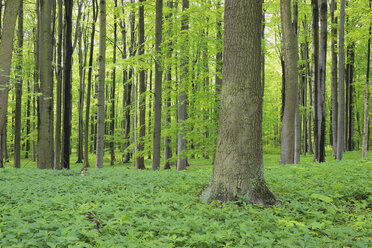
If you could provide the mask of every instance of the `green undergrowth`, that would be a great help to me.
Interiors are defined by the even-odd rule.
[[[313,163],[306,157],[300,165],[278,166],[278,155],[265,155],[265,175],[270,188],[283,204],[266,210],[259,206],[247,205],[243,202],[221,204],[217,201],[207,205],[198,202],[198,194],[210,177],[212,165],[207,160],[192,160],[189,169],[183,172],[172,171],[138,171],[122,166],[109,167],[99,170],[90,168],[84,177],[80,175],[79,169],[56,171],[25,168],[19,170],[8,168],[0,170],[0,247],[182,247],[372,247],[371,215],[372,203],[371,182],[372,160],[352,159],[357,156],[352,153],[345,155],[346,159],[341,162],[334,161],[321,164]]]

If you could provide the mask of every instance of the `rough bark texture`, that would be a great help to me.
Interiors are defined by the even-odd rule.
[[[286,84],[285,91],[285,98],[286,103],[284,108],[282,132],[280,164],[294,164],[295,146],[295,120],[297,97],[298,76],[297,69],[297,39],[295,29],[292,25],[291,8],[291,0],[282,0],[280,5],[281,7],[282,26],[283,34],[283,45],[285,64],[285,80]]]
[[[6,114],[8,105],[8,101],[9,79],[12,57],[13,45],[13,39],[16,21],[17,16],[20,5],[20,0],[7,0],[5,3],[5,8],[3,21],[4,25],[2,31],[2,37],[0,45],[0,82],[0,130],[4,130]]]
[[[345,13],[345,0],[341,0],[340,14],[339,43],[339,76],[338,99],[338,110],[337,133],[337,153],[336,160],[342,160],[344,147],[344,73],[345,69],[344,58],[345,54],[344,53],[344,35]]]
[[[156,53],[155,66],[155,77],[154,112],[154,119],[153,142],[153,152],[152,169],[157,171],[160,167],[160,161],[161,139],[161,131],[162,97],[162,78],[161,55],[162,31],[163,4],[163,0],[156,0],[156,16],[155,39],[156,37],[155,46]]]
[[[97,90],[98,98],[98,102],[97,106],[98,110],[97,117],[97,130],[96,153],[96,163],[95,168],[103,168],[104,144],[105,122],[105,77],[106,45],[106,0],[100,0],[100,25],[99,48],[99,55],[98,59],[99,65],[98,92]]]
[[[52,18],[52,9],[53,3],[52,1],[40,0],[40,15],[39,50],[40,76],[40,85],[39,107],[38,136],[38,157],[37,165],[39,169],[52,169],[53,167],[54,154],[53,129],[53,74],[52,67],[53,47],[51,23],[53,23]]]
[[[15,133],[14,140],[14,168],[20,168],[21,152],[21,135],[22,101],[22,93],[23,75],[22,71],[23,53],[23,35],[24,37],[23,28],[23,2],[21,2],[18,15],[18,47],[17,56],[18,54],[17,73],[18,73],[15,88],[16,97],[15,120],[14,135]]]
[[[215,162],[211,181],[201,193],[201,201],[208,203],[214,200],[219,200],[223,202],[237,200],[241,197],[251,203],[262,204],[266,207],[278,203],[266,185],[264,177],[262,143],[262,104],[263,90],[261,84],[261,37],[262,5],[261,1],[247,0],[227,0],[225,11],[224,63],[219,132]]]
[[[140,126],[137,150],[138,153],[136,157],[136,169],[145,169],[144,160],[144,153],[143,155],[144,147],[144,140],[146,132],[145,126],[146,102],[146,98],[144,94],[146,90],[145,77],[145,70],[141,69],[139,72],[139,124]],[[144,54],[144,43],[145,39],[144,34],[144,7],[143,2],[146,0],[140,0],[139,13],[138,35],[139,49],[138,55],[140,56]]]
[[[368,143],[369,121],[369,82],[370,64],[370,60],[371,40],[372,29],[371,25],[372,25],[370,22],[369,33],[369,35],[367,53],[367,59],[366,80],[365,86],[364,103],[364,125],[363,130],[362,151],[362,156],[363,158],[367,158]],[[370,9],[371,7],[371,0],[370,3]]]
[[[337,149],[337,55],[336,51],[337,47],[337,17],[335,17],[335,11],[337,7],[335,0],[331,0],[331,21],[332,25],[331,32],[332,36],[331,45],[332,62],[331,75],[331,86],[332,84],[331,92],[332,110],[331,114],[332,124],[331,122],[332,128],[332,138],[333,156],[336,157]]]
[[[187,12],[189,8],[189,0],[183,0],[182,10],[184,14],[182,18],[181,31],[185,37],[181,49],[182,58],[181,59],[181,70],[182,72],[179,87],[180,87],[179,91],[179,95],[178,120],[180,123],[180,129],[178,135],[178,153],[177,166],[177,170],[185,170],[187,166],[187,158],[185,154],[184,154],[186,150],[187,146],[187,142],[184,138],[185,133],[185,127],[184,122],[187,118],[187,97],[186,90],[188,71],[188,55],[187,57],[188,49],[188,45],[187,32],[189,28],[189,20]]]

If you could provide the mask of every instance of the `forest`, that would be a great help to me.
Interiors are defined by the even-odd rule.
[[[370,247],[372,240],[372,177],[370,89],[370,60],[372,29],[372,0],[149,0],[0,0],[0,247]]]

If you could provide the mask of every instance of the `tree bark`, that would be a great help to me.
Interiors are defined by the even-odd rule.
[[[295,124],[296,106],[297,98],[298,77],[297,68],[297,40],[295,28],[292,22],[291,11],[291,0],[281,0],[281,12],[283,36],[283,45],[285,64],[285,80],[286,84],[285,91],[285,103],[283,118],[281,149],[281,153],[280,164],[293,164],[295,155]]]
[[[332,25],[331,32],[332,36],[331,45],[332,63],[331,76],[331,83],[332,87],[331,91],[332,111],[332,139],[333,155],[336,159],[337,149],[337,51],[336,53],[337,45],[337,17],[335,17],[335,11],[337,8],[337,3],[333,0],[331,2],[331,21]]]
[[[94,49],[94,40],[96,23],[98,16],[98,12],[96,9],[98,6],[97,0],[93,0],[92,4],[93,8],[93,14],[91,26],[92,31],[91,31],[89,56],[88,75],[86,104],[85,118],[84,129],[85,130],[84,135],[84,167],[89,167],[89,147],[88,149],[89,143],[89,121],[91,117],[90,114],[90,101],[91,95],[92,81],[92,77]]]
[[[344,35],[345,13],[345,0],[341,0],[340,14],[339,43],[339,80],[338,85],[339,83],[338,92],[338,110],[337,133],[337,155],[336,159],[341,161],[343,157],[344,143],[344,73],[345,69],[344,58]]]
[[[4,130],[6,114],[8,105],[9,78],[12,59],[13,44],[13,40],[15,28],[16,20],[20,6],[20,0],[7,0],[5,3],[5,8],[3,20],[4,26],[3,26],[1,43],[0,44],[0,68],[3,68],[0,71],[0,130]]]
[[[18,14],[18,48],[17,53],[18,57],[17,68],[17,78],[15,86],[16,99],[15,116],[14,139],[14,168],[20,168],[21,152],[21,139],[22,105],[22,94],[23,74],[22,70],[23,56],[23,38],[24,34],[23,25],[23,1],[21,1]]]
[[[106,45],[106,0],[100,0],[100,24],[99,47],[99,55],[98,59],[99,67],[98,90],[97,89],[98,100],[97,109],[98,107],[97,120],[97,125],[96,158],[96,168],[103,168],[104,144],[105,122],[105,77]]]
[[[368,142],[369,122],[369,82],[370,64],[370,60],[371,40],[372,29],[372,25],[370,22],[369,32],[369,36],[367,48],[367,61],[366,78],[364,100],[364,123],[363,130],[362,151],[362,158],[367,158]],[[369,6],[371,10],[371,0],[369,0]]]
[[[171,99],[170,92],[171,88],[170,86],[172,82],[172,65],[170,64],[167,69],[166,75],[166,79],[165,108],[165,115],[164,126],[168,131],[171,121],[170,109],[171,105]],[[173,20],[174,2],[170,0],[167,3],[167,5],[170,10],[169,14],[166,17],[166,19],[169,23],[168,38],[169,40],[167,44],[168,49],[167,56],[169,59],[172,58],[173,50],[173,43],[171,39],[173,30]],[[172,156],[171,140],[170,135],[166,133],[164,136],[164,169],[170,169],[171,163],[169,160]]]
[[[219,134],[216,154],[211,183],[205,187],[201,194],[201,201],[208,203],[214,200],[219,200],[223,202],[236,200],[240,198],[254,204],[262,204],[266,207],[277,203],[274,196],[267,187],[264,177],[262,143],[262,103],[263,91],[261,83],[261,42],[262,2],[251,0],[226,0],[225,11],[225,29],[223,78],[221,102]]]
[[[162,28],[163,6],[163,0],[156,0],[156,15],[155,40],[156,38],[155,45],[156,54],[155,63],[155,77],[154,112],[154,119],[153,142],[153,152],[152,169],[157,171],[160,167],[160,160],[161,138],[161,129],[162,91],[162,68],[161,64],[162,54],[161,50],[162,38]]]
[[[54,156],[53,141],[53,75],[52,66],[53,48],[52,31],[51,27],[52,21],[52,13],[53,1],[40,0],[40,14],[39,51],[40,73],[40,83],[39,110],[38,135],[38,169],[53,169],[53,160]]]
[[[319,162],[325,162],[325,127],[326,123],[325,116],[325,93],[326,71],[327,45],[327,0],[320,0],[320,35],[319,66],[319,76],[318,99],[317,105],[318,111],[318,138],[319,136],[318,143],[318,157],[315,159]]]
[[[144,160],[144,140],[146,132],[145,126],[146,102],[146,98],[144,94],[146,90],[145,79],[145,70],[140,68],[139,75],[139,114],[139,132],[136,160],[136,169],[145,169]],[[144,6],[143,4],[145,0],[139,0],[140,4],[139,9],[139,13],[138,34],[139,50],[138,55],[140,56],[144,54],[144,38],[145,40],[144,33]]]
[[[187,142],[184,138],[185,132],[185,126],[184,122],[187,118],[187,97],[186,90],[187,86],[188,68],[188,55],[187,57],[188,49],[188,38],[187,40],[188,34],[187,34],[189,27],[189,20],[187,11],[189,7],[189,0],[183,0],[183,4],[182,9],[183,14],[181,28],[181,32],[185,37],[182,45],[181,46],[181,70],[182,72],[179,87],[179,97],[178,120],[180,123],[180,129],[178,135],[178,151],[177,170],[185,170],[187,166],[187,158],[185,154],[184,154],[186,150],[187,146]]]
[[[111,140],[109,146],[110,144],[110,164],[112,167],[115,163],[115,104],[116,82],[116,69],[114,66],[112,73],[112,79],[111,92],[110,99],[111,103],[110,122],[110,132]],[[116,10],[118,6],[117,1],[118,0],[115,0],[114,3],[115,8],[114,17],[114,34],[113,55],[113,63],[116,64],[117,54],[116,49],[117,51],[117,17]]]
[[[63,60],[64,58],[63,77],[63,112],[62,135],[62,141],[61,164],[62,168],[66,169],[70,169],[70,147],[71,129],[72,107],[72,57],[73,53],[72,40],[72,16],[73,0],[64,0],[65,10],[65,18],[64,47]]]

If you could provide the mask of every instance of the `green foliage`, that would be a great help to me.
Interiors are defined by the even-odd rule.
[[[211,165],[205,160],[191,160],[192,165],[187,172],[167,171],[137,171],[119,167],[105,168],[101,170],[89,169],[85,177],[81,176],[78,169],[57,171],[28,169],[5,169],[0,171],[0,247],[369,247],[371,240],[371,209],[372,205],[371,178],[372,160],[357,161],[358,153],[345,153],[345,161],[316,164],[305,162],[299,165],[278,166],[278,155],[265,155],[266,178],[270,188],[283,204],[266,210],[259,206],[247,205],[243,202],[221,204],[217,202],[207,205],[199,203],[198,194],[210,177]]]

